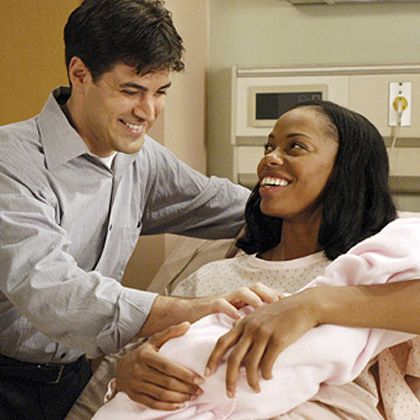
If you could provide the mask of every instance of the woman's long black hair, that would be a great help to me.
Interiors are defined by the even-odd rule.
[[[388,180],[389,176],[389,164],[386,148],[382,137],[374,125],[361,115],[338,105],[327,101],[312,101],[299,104],[293,108],[309,107],[326,116],[337,132],[338,138],[338,149],[332,173],[322,195],[322,219],[317,241],[324,251],[327,258],[333,260],[364,239],[375,234],[396,217],[396,210],[390,192]],[[249,254],[267,251],[279,243],[281,239],[282,219],[265,215],[260,211],[259,183],[254,188],[247,203],[245,212],[246,224],[245,236],[237,241],[237,246]]]

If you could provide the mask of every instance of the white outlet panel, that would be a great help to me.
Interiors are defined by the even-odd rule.
[[[412,82],[389,82],[389,92],[388,115],[388,126],[394,127],[398,125],[398,113],[394,106],[394,102],[398,97],[402,97],[407,106],[402,112],[401,117],[401,121],[400,126],[404,126],[407,127],[411,125],[412,94]]]

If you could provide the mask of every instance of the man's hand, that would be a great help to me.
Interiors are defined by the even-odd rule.
[[[263,283],[259,282],[249,287],[241,287],[231,292],[217,296],[195,299],[190,301],[195,305],[197,317],[194,321],[199,319],[206,315],[214,313],[223,313],[237,320],[241,318],[239,310],[245,306],[249,305],[256,309],[266,303],[272,303],[277,301],[283,296]]]
[[[160,296],[156,298],[149,315],[140,332],[140,336],[150,336],[172,325],[187,321],[192,323],[207,315],[214,313],[223,313],[235,319],[239,319],[241,316],[239,310],[242,306],[250,305],[256,308],[260,306],[264,303],[272,303],[278,300],[280,296],[277,292],[261,283],[257,283],[249,287],[242,287],[232,292],[223,295],[191,299],[174,297]]]
[[[174,363],[157,353],[159,349],[169,339],[183,335],[188,331],[190,325],[187,321],[171,327],[154,335],[136,349],[130,352],[120,360],[117,367],[116,384],[116,391],[123,391],[133,400],[154,409],[163,410],[175,410],[181,408],[186,401],[190,400],[192,396],[202,394],[199,386],[203,381],[202,377],[193,371]]]
[[[254,312],[238,321],[233,329],[219,339],[208,360],[206,376],[212,375],[228,350],[232,349],[227,361],[226,382],[227,395],[232,398],[235,394],[240,366],[245,365],[248,383],[253,390],[259,393],[259,369],[263,378],[269,380],[272,376],[272,367],[279,353],[295,341],[307,331],[318,324],[318,308],[316,302],[311,297],[312,290],[308,290],[283,299],[272,304],[257,308]]]

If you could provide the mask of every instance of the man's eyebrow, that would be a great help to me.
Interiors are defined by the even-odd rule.
[[[142,85],[138,84],[134,82],[127,82],[120,85],[122,87],[129,88],[133,88],[142,91],[148,91],[148,88]],[[170,82],[165,85],[161,86],[158,90],[167,89],[171,86],[171,82]]]

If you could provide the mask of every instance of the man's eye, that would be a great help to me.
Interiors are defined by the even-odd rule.
[[[133,96],[137,95],[138,92],[136,91],[126,90],[122,90],[122,94],[123,93],[129,96]]]
[[[166,95],[167,93],[167,91],[165,90],[161,90],[163,91],[157,91],[156,93],[158,96],[162,95]]]

